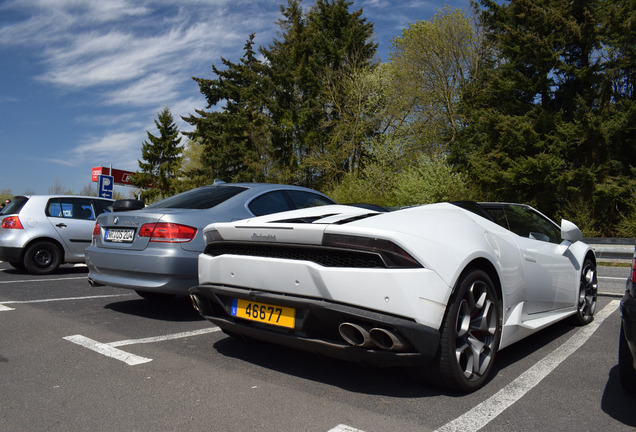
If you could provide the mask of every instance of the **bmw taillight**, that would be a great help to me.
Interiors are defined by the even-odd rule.
[[[4,229],[23,229],[23,227],[18,217],[19,216],[8,216],[3,219],[1,226]]]
[[[195,237],[197,230],[196,228],[184,225],[173,223],[149,223],[142,225],[139,231],[139,237],[149,237],[151,242],[159,242],[178,243],[189,242]]]
[[[348,235],[324,233],[322,244],[326,246],[344,249],[350,249],[359,250],[377,253],[381,256],[388,267],[399,268],[420,268],[423,266],[401,247],[389,240]]]
[[[94,228],[92,234],[94,236],[99,236],[101,233],[100,229],[100,225],[96,222],[94,226]]]

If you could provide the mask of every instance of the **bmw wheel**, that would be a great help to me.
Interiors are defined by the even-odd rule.
[[[23,261],[25,269],[31,274],[42,275],[53,273],[58,269],[62,261],[62,253],[60,249],[55,243],[48,241],[38,241],[27,248]]]
[[[596,265],[589,259],[586,259],[582,268],[579,292],[577,308],[577,312],[573,317],[576,324],[581,325],[588,325],[593,319],[597,304],[597,293],[598,289]]]
[[[501,335],[501,315],[500,306],[494,285],[486,272],[478,269],[472,269],[461,279],[450,301],[442,329],[439,351],[437,357],[437,374],[439,383],[448,388],[465,392],[471,392],[482,386],[486,381],[493,366]]]

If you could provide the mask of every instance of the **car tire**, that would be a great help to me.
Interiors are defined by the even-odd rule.
[[[173,294],[152,292],[140,290],[135,290],[136,293],[141,297],[147,300],[160,302],[161,301],[168,301],[174,299],[176,296]]]
[[[465,392],[475,391],[486,382],[493,366],[501,335],[501,308],[493,282],[487,273],[479,269],[470,269],[459,281],[456,289],[451,297],[441,331],[441,338],[432,378],[437,384],[449,389]]]
[[[629,348],[622,323],[621,323],[619,339],[618,365],[619,369],[619,377],[621,385],[626,392],[636,394],[636,371],[634,367],[634,358]]]
[[[576,325],[586,325],[593,321],[595,312],[596,311],[598,291],[597,272],[596,266],[593,261],[589,259],[585,259],[582,269],[577,306],[577,311],[573,317],[573,320]]]
[[[62,262],[62,253],[59,247],[54,243],[50,241],[38,241],[27,248],[23,261],[24,267],[29,273],[37,275],[43,275],[50,274],[56,271]]]

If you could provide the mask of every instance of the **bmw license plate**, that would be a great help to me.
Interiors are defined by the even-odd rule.
[[[295,309],[293,308],[261,303],[239,299],[233,299],[231,314],[233,316],[263,323],[290,328],[294,328],[295,316]]]
[[[104,240],[112,242],[132,242],[134,238],[134,229],[106,229]]]

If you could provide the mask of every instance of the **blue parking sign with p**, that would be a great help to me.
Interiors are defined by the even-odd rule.
[[[109,175],[98,175],[98,181],[99,189],[98,194],[100,197],[105,198],[112,199],[113,193],[114,181],[114,177]]]

